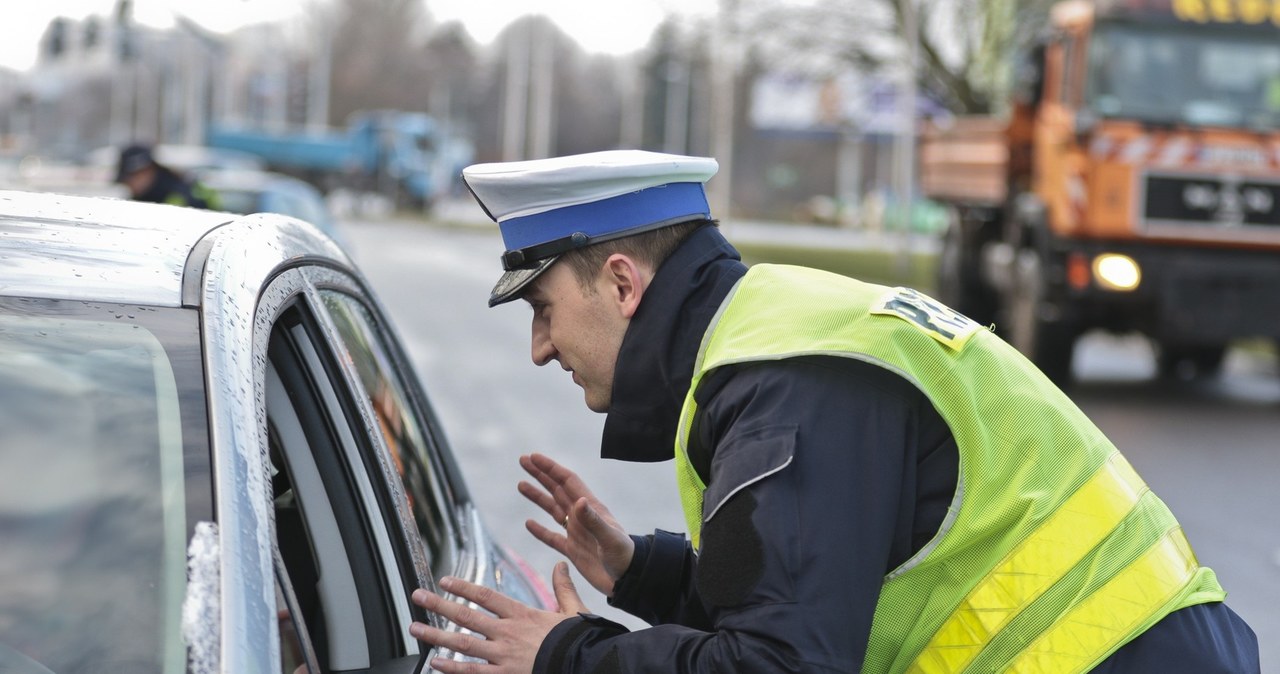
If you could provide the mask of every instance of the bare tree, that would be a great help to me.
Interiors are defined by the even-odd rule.
[[[333,35],[330,120],[338,124],[355,111],[377,108],[420,109],[424,106],[427,68],[420,56],[430,22],[421,0],[338,0]]]
[[[617,59],[611,56],[589,55],[557,26],[543,16],[527,16],[513,21],[494,41],[472,80],[475,86],[473,103],[470,108],[478,161],[494,161],[501,158],[504,129],[511,120],[504,118],[508,114],[532,114],[532,92],[525,91],[529,105],[508,106],[506,98],[513,91],[508,85],[508,77],[522,77],[550,85],[554,99],[550,153],[556,155],[616,148],[619,142],[622,97],[617,80]],[[535,64],[534,53],[524,36],[535,35],[540,49],[550,49],[550,77],[535,78],[530,72],[512,72],[512,68],[532,68]],[[515,124],[530,123],[526,120],[514,120]]]
[[[904,21],[906,3],[911,2],[918,18],[916,39],[919,49],[917,78],[920,85],[954,111],[970,113],[989,112],[1001,105],[1010,92],[1013,56],[1033,40],[1044,23],[1051,0],[815,0],[802,4],[779,5],[765,0],[753,0],[745,10],[757,47],[777,62],[793,69],[827,76],[851,66],[862,73],[877,73],[887,68],[901,66],[907,54]]]
[[[433,30],[419,52],[418,59],[422,66],[425,80],[414,87],[420,94],[425,95],[424,108],[439,118],[453,120],[465,116],[473,98],[472,82],[477,75],[479,55],[477,46],[460,22],[453,21],[440,25]]]

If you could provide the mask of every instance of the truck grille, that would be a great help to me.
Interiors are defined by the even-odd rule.
[[[1145,194],[1142,202],[1143,216],[1148,226],[1275,227],[1280,228],[1280,180],[1275,181],[1233,176],[1197,176],[1148,174],[1145,179]]]

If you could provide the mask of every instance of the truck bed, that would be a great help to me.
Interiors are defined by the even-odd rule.
[[[998,206],[1005,201],[1007,189],[1008,147],[1006,135],[1007,120],[990,116],[955,117],[947,126],[928,124],[920,137],[919,166],[922,193],[929,198],[943,202],[982,206]]]
[[[273,169],[286,169],[340,172],[358,167],[360,158],[348,134],[339,132],[301,132],[275,133],[260,129],[230,126],[212,127],[207,134],[207,144],[211,147],[249,152],[260,157]]]

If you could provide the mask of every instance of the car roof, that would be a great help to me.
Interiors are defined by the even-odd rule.
[[[231,214],[111,198],[0,190],[0,296],[37,297],[177,306],[181,304],[184,267],[191,249],[208,232],[239,217]]]

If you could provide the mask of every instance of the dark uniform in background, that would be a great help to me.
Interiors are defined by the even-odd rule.
[[[167,204],[205,209],[219,209],[217,194],[195,180],[188,180],[172,169],[156,161],[151,148],[144,145],[131,145],[122,150],[119,158],[115,181],[124,184],[129,189],[131,198],[138,201]]]

